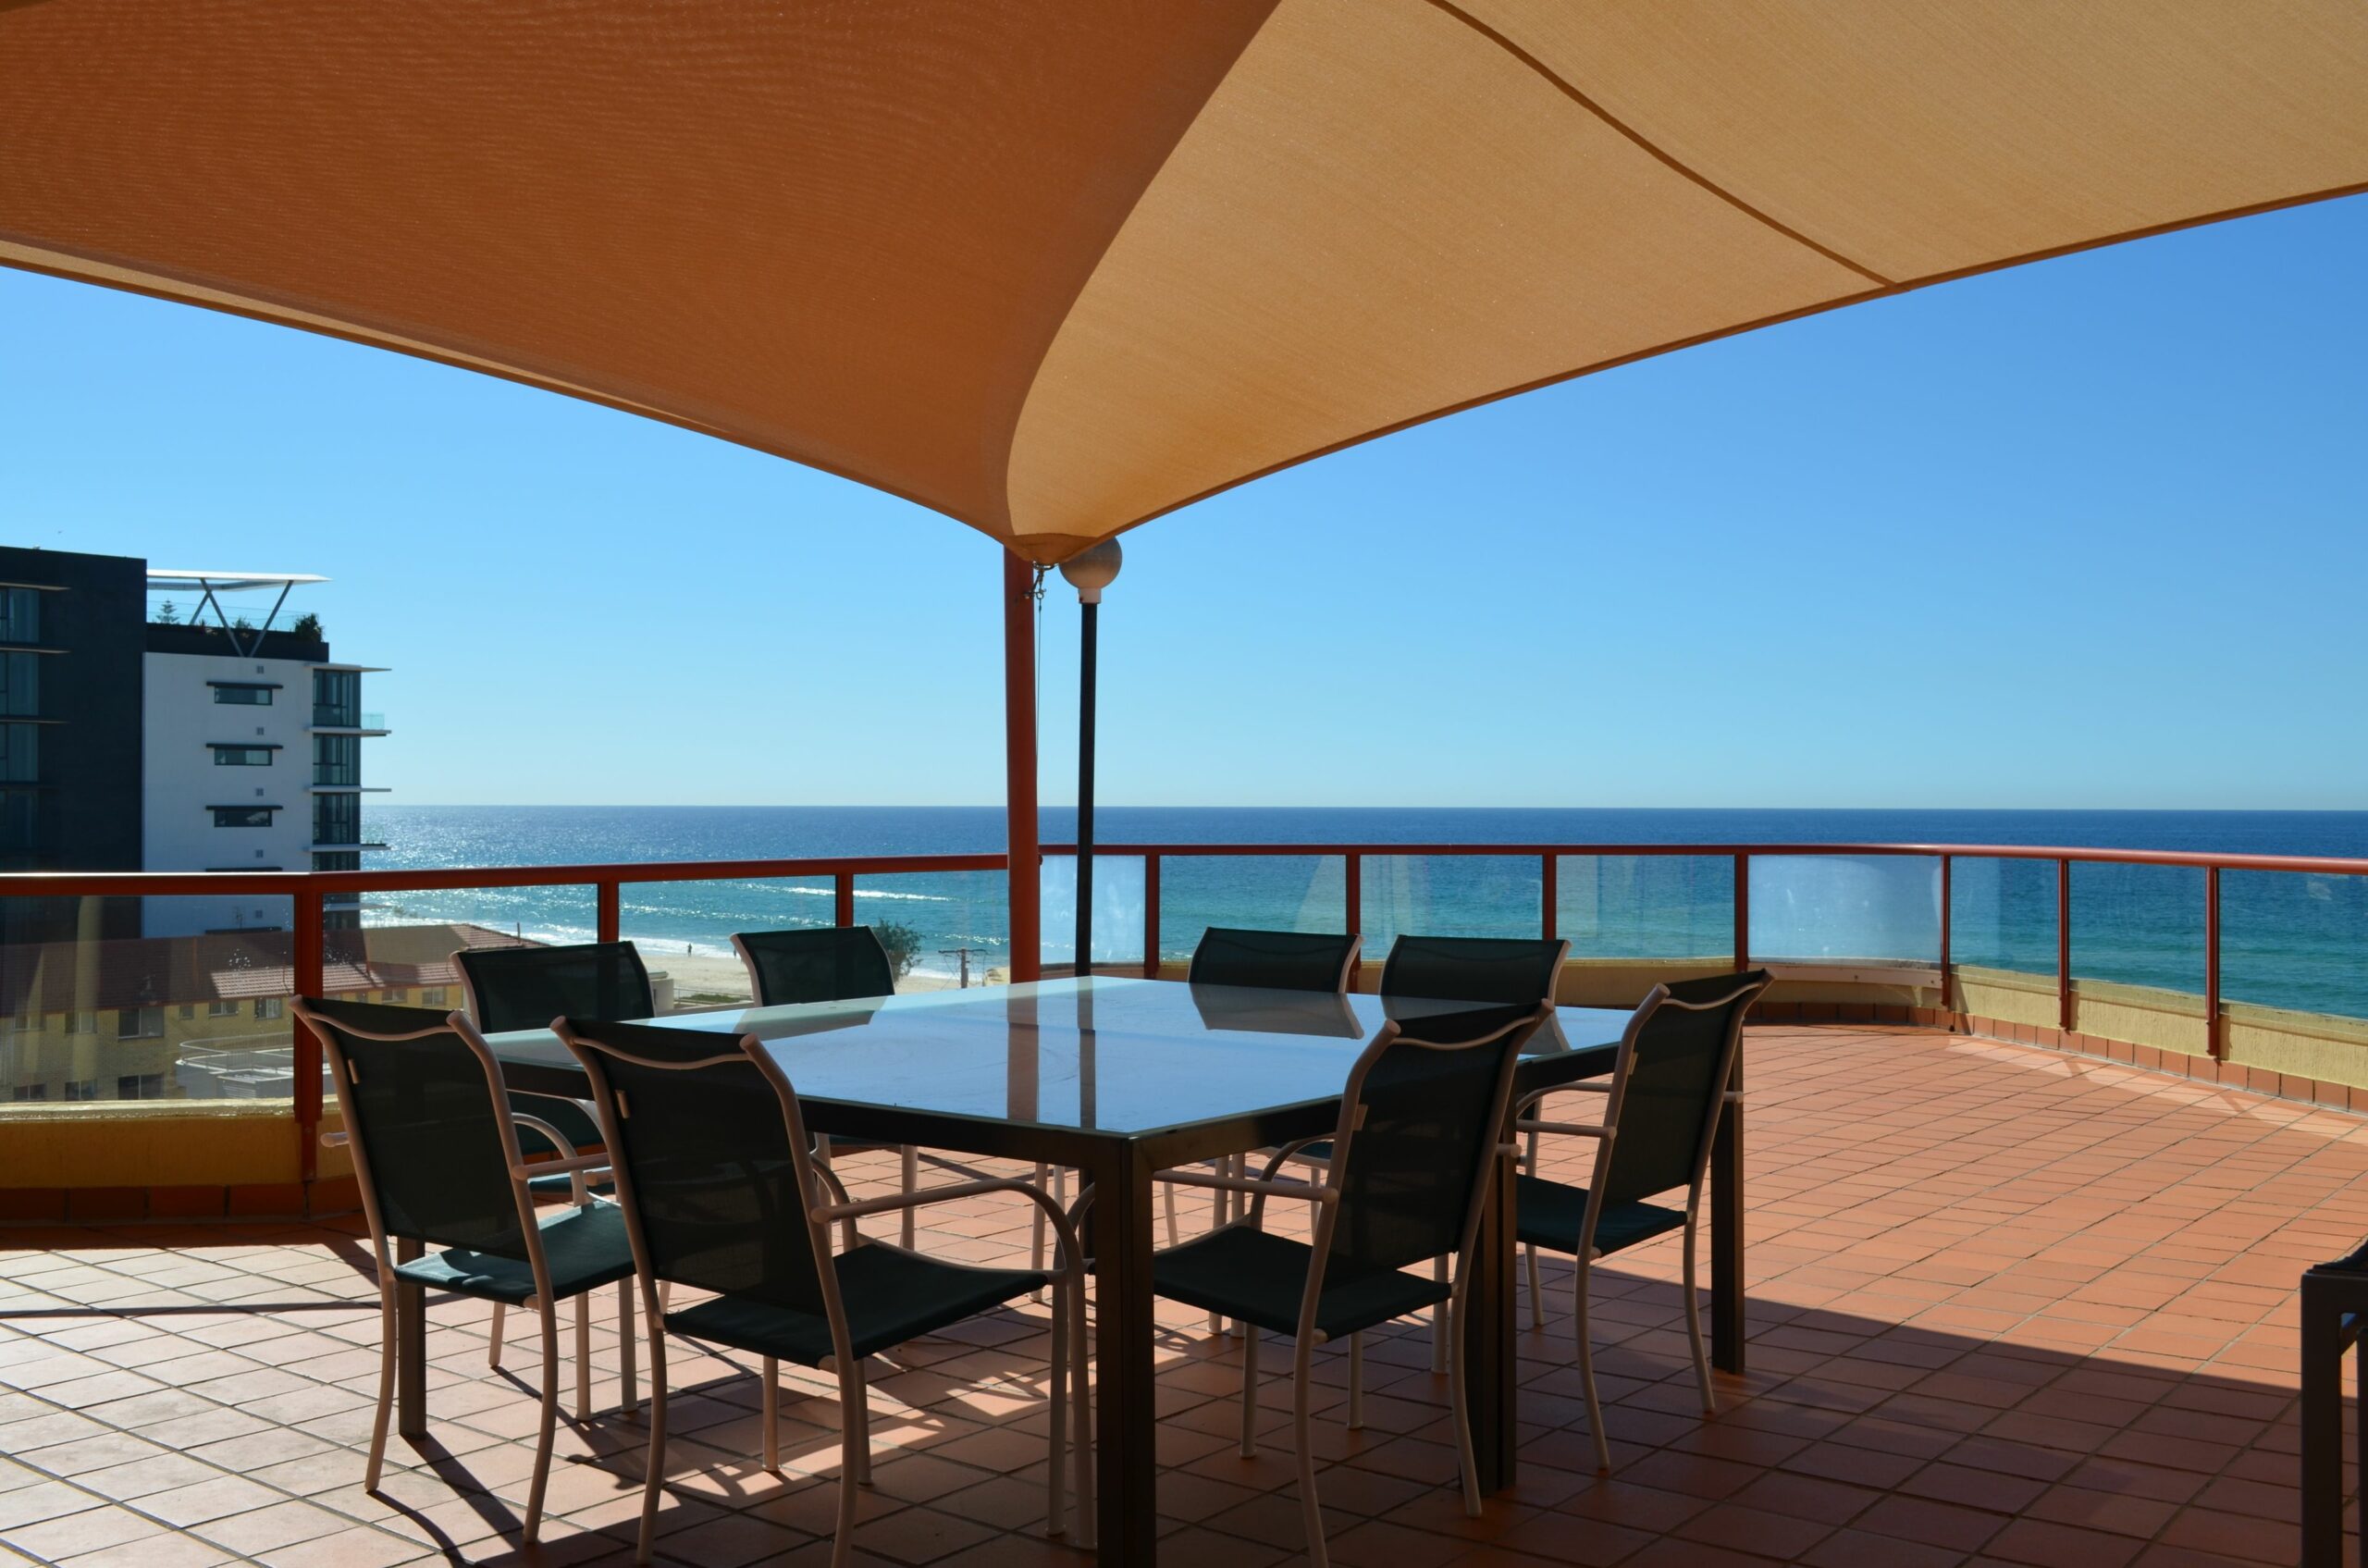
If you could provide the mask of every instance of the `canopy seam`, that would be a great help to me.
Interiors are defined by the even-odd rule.
[[[1490,41],[1610,128],[1668,167],[1758,222],[1882,287],[1894,287],[1899,281],[1882,275],[1771,216],[1668,152],[1617,117],[1499,31],[1470,14],[1453,0],[1428,0],[1437,8]]]

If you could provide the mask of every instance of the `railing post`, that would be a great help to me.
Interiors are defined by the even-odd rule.
[[[1360,937],[1362,933],[1362,856],[1350,851],[1344,858],[1344,884],[1345,923],[1347,934]],[[1350,976],[1350,988],[1354,989],[1361,975]]]
[[[597,940],[603,943],[613,943],[621,940],[621,883],[614,881],[602,881],[596,884],[596,914]]]
[[[1160,971],[1160,929],[1161,921],[1160,856],[1148,853],[1144,858],[1144,911],[1143,938],[1144,945],[1143,974],[1145,979],[1158,979]]]
[[[1739,852],[1733,856],[1733,891],[1734,968],[1739,972],[1750,969],[1749,936],[1749,855]]]
[[[2221,1013],[2222,1007],[2221,894],[2219,866],[2207,866],[2205,880],[2205,1015],[2208,1057],[2216,1060],[2223,1056]]]
[[[2071,860],[2060,858],[2057,862],[2057,907],[2058,938],[2057,969],[2059,1031],[2067,1032],[2072,1030],[2074,1015],[2071,956]]]
[[[835,873],[834,885],[834,923],[840,927],[850,927],[856,924],[855,886],[855,873],[847,869]]]
[[[1558,908],[1559,895],[1558,883],[1559,858],[1551,852],[1541,855],[1541,935],[1544,940],[1550,943],[1558,937]]]
[[[1939,950],[1938,954],[1939,1002],[1944,1028],[1954,1030],[1955,1015],[1951,997],[1953,883],[1953,857],[1943,854],[1939,858]]]
[[[300,1157],[300,1179],[309,1186],[318,1176],[319,1126],[322,1115],[322,1043],[308,1026],[291,1015],[293,1082],[291,1086]],[[323,894],[309,888],[291,895],[293,923],[291,945],[291,989],[297,996],[320,997],[325,990]]]

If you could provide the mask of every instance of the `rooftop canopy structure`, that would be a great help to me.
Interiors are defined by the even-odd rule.
[[[2368,10],[2350,0],[1746,4],[1705,0],[1572,6],[1551,0],[1214,0],[1099,6],[1048,0],[940,0],[921,6],[566,0],[533,6],[45,0],[0,7],[0,263],[143,291],[400,350],[614,405],[847,475],[939,510],[1044,563],[1259,474],[1449,411],[1722,335],[1986,269],[2215,218],[2368,189]]]

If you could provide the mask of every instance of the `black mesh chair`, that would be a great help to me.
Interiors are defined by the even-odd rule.
[[[1482,938],[1400,934],[1390,948],[1378,986],[1383,998],[1425,998],[1507,1006],[1526,1006],[1552,1000],[1570,944],[1562,940]]]
[[[1704,1413],[1715,1414],[1716,1405],[1701,1334],[1696,1281],[1699,1205],[1715,1135],[1727,1101],[1745,1013],[1771,981],[1765,970],[1658,985],[1641,1003],[1625,1029],[1610,1079],[1557,1087],[1524,1100],[1516,1128],[1527,1140],[1523,1173],[1517,1178],[1517,1238],[1528,1250],[1533,1324],[1544,1323],[1536,1251],[1540,1247],[1574,1257],[1575,1334],[1580,1372],[1600,1472],[1610,1470],[1610,1457],[1593,1372],[1587,1310],[1592,1261],[1672,1231],[1683,1230],[1682,1280],[1687,1329]],[[1541,1132],[1593,1137],[1597,1145],[1593,1175],[1584,1189],[1536,1176]],[[1529,1118],[1547,1095],[1584,1091],[1607,1095],[1602,1122],[1577,1124]],[[1683,1188],[1683,1209],[1646,1201]]]
[[[771,1056],[755,1037],[568,1019],[558,1032],[590,1077],[610,1154],[645,1307],[653,1389],[650,1444],[637,1561],[648,1561],[664,1473],[669,1333],[761,1358],[765,1467],[778,1471],[778,1363],[833,1368],[840,1387],[844,1454],[832,1565],[843,1568],[850,1554],[858,1488],[870,1480],[864,1359],[1052,1285],[1048,1534],[1064,1532],[1064,1459],[1074,1458],[1080,1545],[1092,1546],[1092,1509],[1082,1260],[1068,1218],[1025,1180],[977,1180],[857,1203],[812,1156],[796,1092]],[[1004,1192],[1018,1193],[1050,1212],[1060,1247],[1054,1271],[995,1269],[949,1263],[856,1234],[855,1222],[864,1216]],[[667,1281],[713,1294],[680,1311],[664,1310],[658,1290]],[[832,1252],[832,1227],[841,1227],[847,1250]],[[1067,1418],[1074,1411],[1078,1442],[1067,1443]]]
[[[783,1006],[888,996],[895,992],[895,972],[886,951],[872,928],[867,925],[734,933],[731,941],[747,971],[754,998],[760,1006]],[[911,1193],[918,1186],[918,1151],[911,1145],[896,1146],[903,1167],[903,1191]],[[841,1145],[837,1150],[827,1137],[817,1138],[813,1152],[826,1167],[835,1152],[889,1145]],[[909,1249],[916,1241],[914,1211],[906,1209],[902,1219],[901,1243]],[[1037,1262],[1041,1267],[1042,1254],[1040,1220]]]
[[[630,1283],[635,1266],[623,1216],[616,1206],[585,1202],[538,1213],[517,1133],[530,1119],[507,1108],[500,1068],[481,1035],[458,1013],[304,998],[294,1008],[324,1044],[349,1145],[376,1255],[382,1317],[380,1382],[364,1487],[375,1492],[382,1469],[397,1368],[396,1290],[408,1285],[538,1311],[542,1341],[540,1432],[524,1523],[524,1542],[536,1539],[553,1444],[558,1399],[557,1302],[574,1298],[578,1414],[589,1415],[588,1292],[618,1283],[623,1335],[623,1409],[635,1408]],[[444,1250],[397,1264],[389,1246],[397,1239]],[[578,1168],[598,1163],[597,1157],[572,1161]]]
[[[2353,1485],[2346,1488],[2343,1357],[2353,1352],[2361,1410],[2368,1407],[2368,1244],[2342,1258],[2309,1268],[2300,1277],[2300,1415],[2301,1568],[2338,1568],[2346,1561],[2344,1518],[2348,1491],[2357,1491],[2362,1475],[2368,1475],[2368,1460],[2355,1453]]]
[[[1358,935],[1210,927],[1204,932],[1189,965],[1187,979],[1194,983],[1336,993],[1346,992],[1361,943]]]
[[[1294,1338],[1294,1426],[1309,1557],[1320,1568],[1326,1561],[1310,1427],[1312,1352],[1318,1344],[1349,1340],[1350,1426],[1362,1426],[1362,1332],[1398,1317],[1463,1301],[1491,1167],[1502,1149],[1514,1067],[1522,1046],[1550,1011],[1535,1006],[1475,1010],[1424,1019],[1420,1031],[1386,1023],[1355,1062],[1347,1079],[1331,1162],[1306,1183],[1274,1179],[1291,1146],[1273,1156],[1260,1179],[1178,1171],[1171,1181],[1240,1192],[1252,1200],[1244,1216],[1190,1242],[1154,1254],[1152,1278],[1157,1293],[1246,1324],[1240,1452],[1254,1457],[1259,1334],[1289,1334]],[[1450,1388],[1467,1514],[1479,1515],[1480,1500],[1470,1434],[1465,1370],[1461,1353],[1451,1357]],[[1264,1230],[1264,1204],[1273,1196],[1311,1199],[1316,1205],[1312,1244]],[[1454,1260],[1448,1278],[1417,1267],[1442,1257]]]
[[[549,946],[529,945],[457,950],[452,957],[464,986],[468,1012],[481,1031],[489,1034],[525,1029],[544,1029],[558,1016],[640,1020],[653,1016],[657,1008],[646,969],[634,944],[619,942]],[[547,1151],[566,1155],[598,1147],[601,1138],[589,1108],[569,1099],[517,1094],[513,1105],[556,1127],[569,1146]],[[544,1178],[534,1188],[539,1195],[551,1195],[565,1187],[557,1178]],[[539,1139],[529,1139],[525,1150],[531,1155],[547,1152]]]

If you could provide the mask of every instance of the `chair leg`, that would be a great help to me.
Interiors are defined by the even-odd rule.
[[[858,1485],[868,1488],[873,1485],[871,1447],[870,1438],[868,1394],[869,1364],[866,1358],[857,1358],[852,1375],[857,1391],[854,1411],[859,1439],[857,1454],[857,1478]]]
[[[662,1321],[652,1314],[648,1322],[651,1388],[650,1438],[641,1520],[635,1562],[638,1566],[649,1563],[652,1554],[657,1513],[663,1483],[667,1406],[666,1368]]]
[[[1451,1351],[1449,1373],[1451,1411],[1458,1440],[1458,1455],[1466,1516],[1478,1519],[1482,1513],[1482,1500],[1471,1427],[1467,1383],[1467,1364],[1463,1349],[1460,1344]]]
[[[1716,1415],[1718,1407],[1705,1352],[1696,1284],[1697,1223],[1690,1207],[1683,1237],[1683,1283],[1686,1324],[1696,1376],[1705,1415]]]
[[[495,1303],[492,1312],[487,1359],[488,1369],[500,1371],[504,1344],[507,1307],[505,1303]]]
[[[1609,1448],[1592,1364],[1591,1338],[1588,1322],[1589,1261],[1583,1249],[1575,1264],[1574,1309],[1577,1359],[1599,1474],[1608,1474],[1611,1468]]]
[[[1452,1331],[1450,1308],[1448,1301],[1442,1301],[1432,1311],[1432,1353],[1431,1369],[1435,1375],[1449,1370],[1449,1341]],[[1449,1262],[1444,1255],[1434,1262],[1434,1278],[1443,1283],[1448,1280]]]
[[[1253,1326],[1249,1326],[1244,1334],[1241,1403],[1241,1424],[1240,1453],[1242,1458],[1255,1458],[1257,1451],[1255,1436],[1259,1350],[1261,1331]]]
[[[902,1193],[909,1198],[916,1191],[918,1186],[918,1150],[914,1145],[904,1145],[900,1151],[902,1172]],[[915,1247],[917,1221],[915,1208],[908,1206],[902,1210],[901,1228],[901,1242],[907,1250]]]
[[[537,1538],[555,1433],[559,1401],[559,1346],[557,1318],[554,1303],[539,1299],[536,1303],[540,1324],[543,1359],[539,1433],[522,1537],[524,1544],[533,1546]]]
[[[381,1284],[381,1353],[379,1389],[365,1477],[365,1492],[376,1493],[379,1484],[395,1390],[398,1337],[397,1314],[392,1283],[388,1281]]]
[[[1030,1254],[1030,1269],[1041,1272],[1044,1266],[1047,1218],[1043,1209],[1031,1202],[1030,1206],[1033,1212]],[[1031,1179],[1032,1183],[1041,1191],[1050,1191],[1051,1167],[1041,1161],[1035,1167]],[[1041,1299],[1040,1291],[1035,1299]]]
[[[1316,1469],[1311,1431],[1311,1342],[1303,1339],[1299,1342],[1294,1360],[1294,1426],[1301,1508],[1306,1537],[1307,1559],[1312,1568],[1327,1568],[1328,1560],[1316,1483]]]
[[[576,1416],[579,1421],[588,1421],[591,1416],[591,1353],[589,1326],[589,1291],[575,1296],[574,1354],[576,1379]]]
[[[1084,1550],[1095,1550],[1097,1527],[1095,1478],[1095,1451],[1092,1437],[1092,1396],[1088,1382],[1091,1355],[1088,1336],[1085,1276],[1081,1260],[1069,1294],[1072,1364],[1069,1392],[1072,1401],[1074,1486],[1077,1498],[1078,1524],[1071,1533],[1072,1544]]]
[[[851,1554],[860,1486],[868,1470],[868,1429],[863,1412],[867,1396],[861,1361],[857,1360],[839,1367],[842,1438],[842,1469],[831,1559],[832,1568],[846,1568]]]
[[[1165,1214],[1168,1246],[1174,1247],[1180,1241],[1175,1185],[1171,1182],[1161,1183],[1165,1200]]]
[[[1068,1409],[1067,1386],[1072,1362],[1068,1342],[1070,1324],[1067,1297],[1077,1285],[1076,1264],[1070,1260],[1070,1271],[1054,1282],[1048,1364],[1049,1439],[1045,1534],[1056,1538],[1066,1534],[1065,1498]]]
[[[1349,1392],[1347,1427],[1350,1430],[1362,1430],[1364,1425],[1363,1411],[1364,1359],[1362,1331],[1350,1336],[1348,1362]]]
[[[767,1356],[762,1360],[762,1412],[764,1456],[763,1468],[773,1473],[780,1472],[779,1441],[779,1409],[780,1394],[778,1358]]]
[[[1534,1243],[1525,1248],[1527,1281],[1533,1329],[1544,1329],[1546,1318],[1542,1284],[1539,1250]]]
[[[636,1384],[635,1342],[633,1306],[633,1296],[635,1281],[631,1277],[618,1282],[618,1328],[620,1340],[621,1411],[626,1420],[637,1417],[639,1401]]]

